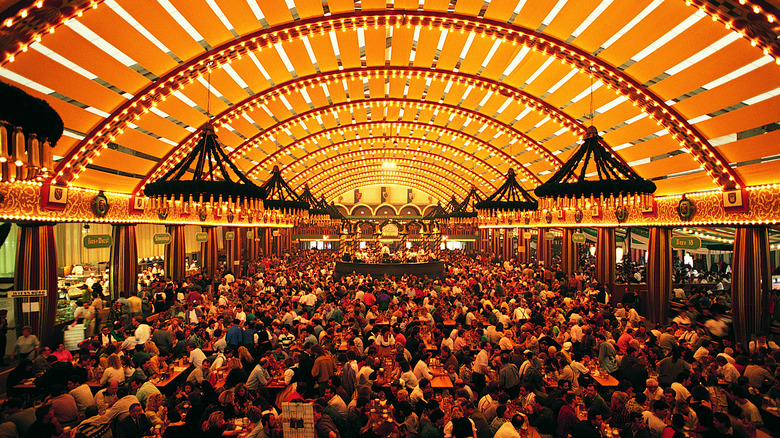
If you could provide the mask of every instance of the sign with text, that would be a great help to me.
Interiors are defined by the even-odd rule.
[[[697,237],[693,236],[675,236],[671,238],[671,247],[674,249],[684,249],[695,250],[701,248],[701,239]]]
[[[36,297],[43,297],[47,296],[47,290],[20,290],[18,291],[8,291],[8,297],[11,298]]]
[[[159,233],[153,235],[153,243],[156,244],[169,244],[171,241],[171,235],[168,233]]]
[[[106,248],[111,246],[112,242],[112,237],[109,235],[103,234],[90,235],[84,236],[83,241],[83,246],[88,249],[101,248]]]
[[[524,232],[523,234],[523,238],[527,240],[532,238],[533,234],[530,232]]]
[[[198,234],[197,232],[195,237],[197,242],[207,242],[208,240],[208,233],[204,232],[199,232]]]
[[[573,233],[572,236],[572,242],[575,243],[584,243],[586,242],[586,238],[585,234],[581,233]]]
[[[545,232],[544,235],[544,239],[547,240],[554,240],[555,236],[553,232]]]
[[[234,240],[235,236],[235,232],[231,231],[227,231],[226,233],[225,231],[225,240]]]
[[[246,234],[246,238],[249,239],[253,239],[254,237],[254,231],[250,230],[248,230]]]

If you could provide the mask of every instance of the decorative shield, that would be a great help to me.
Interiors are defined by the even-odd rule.
[[[628,210],[625,206],[621,206],[615,210],[615,215],[618,222],[621,223],[627,220],[629,214]]]
[[[683,195],[683,198],[679,202],[677,207],[677,211],[679,216],[681,220],[689,220],[695,215],[696,209],[694,202]]]
[[[94,197],[92,201],[92,210],[96,217],[104,217],[109,212],[110,206],[108,200],[103,191],[100,191],[99,194]]]
[[[165,202],[164,206],[159,209],[158,214],[159,219],[164,220],[168,217],[169,213],[169,208],[167,204]]]
[[[201,206],[198,210],[198,214],[199,218],[201,221],[205,221],[207,217],[207,211],[205,206]]]
[[[229,223],[232,223],[234,219],[234,213],[232,209],[231,209],[227,211],[227,213],[226,217]]]
[[[551,212],[549,211],[547,211],[545,216],[545,220],[549,225],[552,221],[553,217]]]
[[[574,219],[576,223],[581,223],[581,222],[583,218],[583,213],[581,209],[577,209],[574,214]]]

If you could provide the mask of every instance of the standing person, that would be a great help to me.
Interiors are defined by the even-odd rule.
[[[36,336],[32,334],[32,327],[28,325],[22,328],[22,335],[18,338],[11,355],[11,361],[18,355],[22,359],[34,359],[36,356],[40,347],[40,341]]]

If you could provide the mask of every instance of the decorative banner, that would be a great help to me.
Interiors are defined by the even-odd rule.
[[[544,239],[547,240],[554,240],[555,236],[554,233],[550,232],[545,232],[544,235]]]
[[[254,237],[254,232],[252,230],[248,230],[246,234],[246,238],[249,239],[253,239]]]
[[[88,235],[83,238],[83,246],[88,249],[99,248],[106,248],[112,246],[112,239],[110,235],[102,234],[98,235]]]
[[[235,232],[233,231],[228,231],[226,232],[225,233],[225,240],[234,240],[235,236]]]
[[[585,243],[586,241],[586,237],[584,233],[573,233],[572,236],[572,242],[575,243]]]
[[[169,244],[171,241],[171,235],[168,233],[159,233],[153,235],[153,243],[156,244]]]
[[[674,249],[684,249],[695,250],[701,248],[701,239],[697,237],[693,236],[675,236],[671,238],[671,247]]]
[[[204,232],[200,232],[195,235],[196,242],[207,242],[208,240],[208,233]]]

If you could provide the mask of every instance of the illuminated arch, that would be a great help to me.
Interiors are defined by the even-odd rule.
[[[459,31],[465,31],[515,44],[522,44],[560,60],[581,71],[588,71],[631,101],[670,133],[712,179],[713,183],[723,188],[745,186],[740,177],[716,149],[711,146],[704,136],[673,108],[622,71],[597,57],[545,34],[506,23],[461,14],[408,10],[400,14],[396,11],[359,11],[322,17],[314,17],[250,33],[234,41],[230,41],[185,63],[156,82],[146,87],[132,99],[119,107],[107,118],[108,122],[93,128],[77,146],[73,148],[61,162],[52,178],[56,182],[71,182],[84,170],[94,154],[105,148],[116,133],[123,129],[144,110],[148,110],[160,100],[214,65],[220,66],[242,56],[279,42],[333,30],[364,28],[370,26],[424,26]]]

